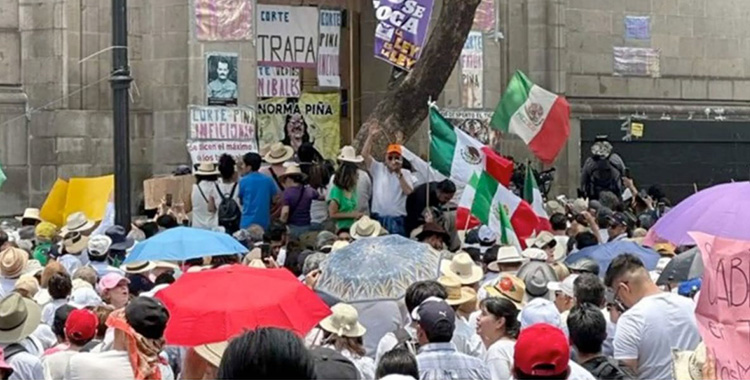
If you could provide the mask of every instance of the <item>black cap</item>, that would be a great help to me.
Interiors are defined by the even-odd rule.
[[[412,316],[414,320],[418,322],[419,326],[426,332],[428,336],[441,335],[448,335],[453,334],[455,327],[455,310],[443,300],[436,300],[428,299],[415,309]]]
[[[162,338],[169,317],[169,313],[162,303],[156,299],[149,297],[135,297],[128,305],[125,310],[126,319],[129,325],[138,333],[146,338],[155,339]]]
[[[608,217],[608,219],[611,225],[629,226],[629,219],[625,214],[620,212],[617,212],[612,215]]]
[[[341,380],[339,379],[355,380],[359,380],[359,372],[356,366],[348,359],[339,353],[331,349],[322,347],[317,347],[310,351],[313,357],[315,365],[315,370],[318,380]]]

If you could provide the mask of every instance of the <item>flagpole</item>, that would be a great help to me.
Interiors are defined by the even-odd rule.
[[[428,127],[428,139],[427,162],[428,166],[427,175],[426,198],[426,208],[430,216],[432,212],[430,206],[430,198],[431,176],[431,131]],[[437,108],[437,107],[431,96],[428,99],[428,108],[433,107]]]

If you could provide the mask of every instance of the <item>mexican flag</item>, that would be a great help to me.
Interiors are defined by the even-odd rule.
[[[549,217],[544,208],[544,201],[536,180],[530,165],[527,165],[524,186],[524,200],[528,202],[532,207],[535,213],[539,219],[540,225],[537,229],[540,230],[551,230],[551,226],[549,223]]]
[[[552,164],[564,145],[570,133],[569,119],[570,113],[569,105],[565,98],[548,91],[534,84],[522,72],[517,71],[511,80],[506,91],[496,109],[491,120],[491,126],[506,133],[510,132],[520,137],[540,160],[546,164]]]
[[[539,219],[530,205],[495,180],[495,178],[486,172],[475,172],[472,176],[462,195],[456,215],[456,225],[458,229],[472,228],[484,223],[501,235],[505,235],[510,243],[521,247],[520,241],[533,235],[539,224]],[[508,224],[503,222],[503,214],[507,220]]]
[[[513,163],[498,154],[491,149],[458,128],[454,128],[439,112],[435,107],[430,107],[429,112],[431,137],[430,150],[430,164],[436,171],[455,182],[459,186],[467,184],[475,172],[481,172],[485,171],[499,182],[507,186],[510,181],[513,171]]]
[[[3,171],[1,165],[0,168],[0,189],[4,183],[7,179],[7,178],[4,172]]]

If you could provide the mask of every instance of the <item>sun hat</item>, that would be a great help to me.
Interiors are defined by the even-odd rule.
[[[455,312],[452,307],[444,300],[434,297],[428,298],[417,307],[413,311],[411,316],[414,321],[418,323],[421,328],[430,335],[437,335],[435,334],[445,335],[449,332],[453,333],[455,329]]]
[[[112,289],[118,286],[121,282],[125,281],[128,285],[130,282],[130,280],[118,273],[108,273],[99,280],[98,286],[101,291],[108,290]]]
[[[556,240],[554,239],[554,235],[548,231],[542,231],[535,237],[529,238],[525,240],[527,247],[540,248],[540,249],[548,245],[554,241],[556,245]]]
[[[88,245],[88,252],[90,256],[99,257],[106,256],[111,246],[112,242],[111,238],[105,235],[94,235],[89,238]]]
[[[126,273],[135,274],[139,274],[148,272],[154,269],[156,266],[153,262],[149,261],[134,261],[129,263],[121,265],[120,268],[122,270]]]
[[[98,294],[90,287],[82,287],[77,289],[72,292],[68,302],[70,305],[80,309],[87,307],[96,307],[102,305],[102,300]]]
[[[33,301],[25,298],[16,293],[11,293],[0,301],[0,343],[4,344],[15,343],[19,342],[30,335],[38,327],[41,320],[41,307]]]
[[[480,245],[490,245],[495,244],[498,235],[494,233],[490,227],[486,225],[481,225],[477,231],[477,236]]]
[[[115,225],[110,227],[105,230],[105,235],[109,237],[112,241],[112,244],[110,246],[110,250],[116,250],[121,251],[126,250],[132,248],[135,244],[134,239],[128,237],[124,227],[117,225]]]
[[[566,211],[564,206],[557,200],[553,200],[546,201],[545,207],[544,207],[546,212],[550,215],[558,213],[562,214],[566,214]]]
[[[368,215],[363,216],[353,224],[350,229],[350,234],[352,238],[356,240],[359,239],[379,236],[384,233],[387,233],[378,221],[370,218]]]
[[[293,148],[284,144],[280,142],[276,142],[271,145],[268,151],[264,157],[264,159],[267,163],[274,164],[282,163],[287,161],[293,157],[294,153]]]
[[[529,260],[534,261],[546,262],[548,256],[546,252],[541,249],[532,247],[526,249],[521,253],[522,257],[523,257]]]
[[[357,310],[351,305],[344,303],[339,303],[331,307],[332,314],[322,320],[319,324],[324,331],[344,337],[353,337],[355,338],[364,336],[366,332],[366,328],[359,323]]]
[[[94,289],[93,285],[89,282],[85,280],[82,278],[76,278],[72,280],[72,292],[74,292],[79,289],[83,288]],[[87,268],[85,267],[84,267],[80,269]]]
[[[568,339],[562,330],[551,325],[542,323],[530,327],[521,331],[515,344],[513,366],[526,375],[552,377],[558,376],[562,379],[569,369],[570,349]]]
[[[210,364],[215,367],[219,367],[222,358],[225,351],[228,346],[228,342],[226,341],[214,343],[201,345],[194,347],[194,349],[199,356],[205,360]]]
[[[11,279],[20,277],[24,273],[28,260],[28,253],[20,248],[10,247],[0,253],[0,276]]]
[[[347,241],[339,240],[335,241],[331,247],[331,248],[330,252],[334,252],[341,249],[346,247],[350,245],[351,244]]]
[[[488,265],[488,269],[495,272],[500,272],[499,264],[504,264],[523,263],[525,260],[519,252],[517,247],[513,246],[503,246],[498,249],[497,256],[496,260]]]
[[[444,287],[449,297],[445,301],[452,306],[461,305],[476,299],[476,293],[472,294],[466,287],[462,287],[460,282],[456,277],[442,276],[436,280]]]
[[[518,318],[521,330],[540,323],[548,324],[564,331],[564,329],[560,313],[553,302],[544,298],[535,298],[526,304],[519,314]]]
[[[439,236],[447,245],[450,240],[450,236],[444,228],[438,224],[430,222],[425,224],[421,226],[421,230],[416,236],[417,240],[421,240],[428,237],[428,236],[435,235]]]
[[[220,174],[218,169],[216,165],[212,162],[204,162],[199,163],[194,172],[194,175],[202,175],[207,176],[216,175]]]
[[[703,378],[703,368],[706,362],[706,349],[705,342],[701,341],[694,351],[681,351],[674,349],[672,351],[672,358],[674,378],[676,380],[694,380]]]
[[[402,155],[402,146],[399,144],[392,144],[388,145],[386,152],[387,155],[392,153],[396,153],[397,154]]]
[[[578,260],[570,264],[568,264],[568,268],[573,271],[584,273],[590,273],[598,276],[600,271],[599,263],[590,258],[586,257]]]
[[[135,297],[127,306],[125,310],[125,316],[128,323],[137,333],[147,338],[154,339],[158,339],[162,338],[169,317],[169,313],[165,306],[159,300],[149,297]]]
[[[565,278],[562,282],[554,281],[548,283],[547,288],[551,291],[555,292],[559,291],[566,295],[570,297],[574,297],[574,282],[578,275],[576,274],[572,274]]]
[[[93,228],[95,224],[95,221],[88,219],[86,215],[82,212],[75,212],[67,216],[66,224],[61,230],[61,234],[65,235],[70,232],[81,232],[89,230]]]
[[[37,208],[26,208],[22,216],[16,216],[16,220],[21,221],[25,219],[29,219],[36,220],[41,222],[42,220],[40,216],[40,210]]]
[[[86,309],[77,309],[70,312],[65,322],[65,335],[70,338],[73,338],[78,341],[86,341],[94,338],[96,334],[99,322],[97,315],[91,311]]]
[[[443,275],[456,277],[462,285],[470,285],[481,281],[484,275],[482,268],[474,263],[469,254],[465,252],[459,252],[450,260],[442,260],[440,268]]]
[[[485,289],[490,297],[498,297],[507,299],[512,302],[518,310],[522,310],[524,303],[524,298],[525,286],[522,280],[515,276],[507,274],[502,274],[498,279],[497,283],[493,286],[486,286]]]
[[[50,240],[54,238],[57,234],[57,227],[53,224],[49,222],[42,221],[42,222],[38,224],[35,228],[35,233],[38,239],[39,238]]]
[[[357,368],[352,361],[343,356],[342,354],[332,349],[325,347],[316,347],[309,350],[314,362],[315,373],[318,380],[358,379],[361,377]]]
[[[180,270],[179,265],[176,264],[172,262],[161,260],[150,261],[154,265],[154,269],[158,268],[165,269]]]
[[[264,262],[260,259],[252,259],[246,264],[248,267],[262,269],[266,269],[266,266]]]
[[[31,275],[27,275],[25,274],[20,277],[14,284],[14,290],[23,290],[28,296],[33,298],[39,291],[39,283],[36,278]]]
[[[336,158],[340,161],[354,163],[360,163],[364,161],[364,159],[361,155],[357,155],[354,147],[348,145],[341,148],[339,156]]]
[[[516,275],[524,281],[526,293],[533,297],[540,297],[546,295],[548,291],[547,284],[551,281],[557,281],[557,276],[553,268],[545,262],[535,261],[531,261],[522,265]]]
[[[332,246],[337,240],[337,236],[333,233],[329,231],[325,230],[320,232],[319,232],[316,238],[316,249],[319,251],[323,251],[327,248],[330,250]]]
[[[79,232],[70,232],[65,235],[63,243],[66,252],[70,254],[78,254],[82,252],[88,245],[89,237],[84,235]]]
[[[288,176],[295,175],[299,176],[304,180],[307,176],[306,174],[302,172],[300,167],[297,163],[293,163],[287,166],[286,167],[285,172],[279,176],[278,176],[280,180],[282,180]]]
[[[35,259],[32,259],[27,262],[23,272],[23,275],[29,275],[33,276],[43,271],[45,267],[41,265],[40,261]]]

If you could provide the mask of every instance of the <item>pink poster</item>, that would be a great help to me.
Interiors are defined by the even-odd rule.
[[[195,26],[196,38],[200,41],[218,41],[249,40],[253,37],[252,22],[253,15],[252,8],[252,0],[195,0]]]
[[[486,32],[490,32],[494,31],[495,27],[496,18],[495,13],[495,0],[482,0],[476,11],[474,21],[473,28],[471,29]]]
[[[750,242],[714,237],[706,233],[689,233],[697,243],[701,251],[705,270],[696,312],[700,332],[706,344],[708,355],[716,358],[716,378],[726,380],[750,379]]]

